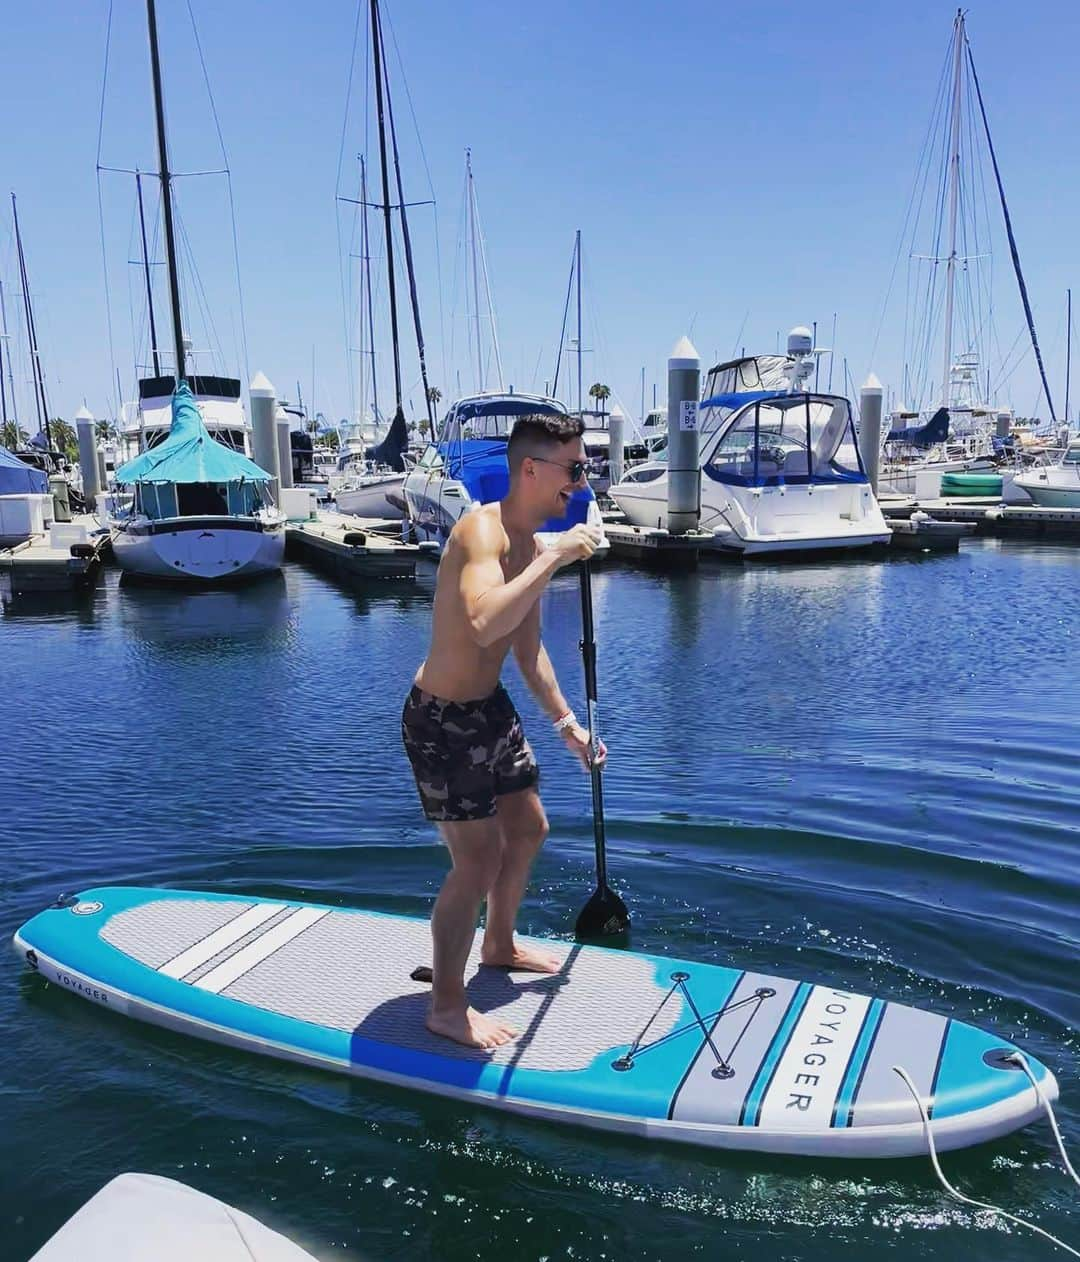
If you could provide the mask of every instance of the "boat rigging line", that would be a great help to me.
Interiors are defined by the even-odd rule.
[[[147,0],[147,12],[157,141],[159,160],[159,176],[162,186],[162,204],[171,312],[173,329],[176,386],[186,379],[179,283],[169,166],[165,128],[161,73],[158,46],[155,0]]]
[[[141,174],[136,170],[136,182],[142,255],[148,311],[151,351],[154,375],[160,378],[161,372],[157,339],[149,256],[148,252],[141,178]]]
[[[35,393],[35,404],[38,410],[39,432],[44,432],[48,448],[53,449],[43,375],[41,365],[24,253],[18,219],[15,193],[11,192],[11,199],[16,247],[20,277],[23,291],[27,333],[33,370]]]
[[[425,405],[432,434],[435,430],[435,413],[427,372],[424,340],[415,281],[415,269],[402,180],[396,129],[393,111],[389,79],[385,80],[386,113],[392,149],[400,219],[409,291]],[[383,72],[385,77],[385,51],[378,0],[372,0],[373,26],[373,47],[376,43],[382,52]],[[389,193],[384,180],[384,197]]]
[[[1057,419],[1038,340],[1026,284],[1023,275],[1010,213],[1007,204],[1001,175],[990,131],[984,102],[971,50],[965,34],[968,61],[975,89],[1006,228],[1013,267],[1020,292],[1029,331],[1051,419],[1055,424]]]

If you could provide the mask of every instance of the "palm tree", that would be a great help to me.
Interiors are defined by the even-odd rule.
[[[29,437],[28,433],[19,426],[15,420],[8,420],[0,429],[0,442],[5,447],[14,452],[24,446]]]
[[[598,402],[600,415],[604,415],[603,403],[610,397],[611,391],[607,385],[600,383],[595,383],[589,388],[588,395]]]
[[[442,391],[436,386],[432,386],[428,388],[427,393],[428,400],[433,404],[437,406],[442,397]]]
[[[59,417],[50,419],[49,425],[51,433],[53,450],[59,451],[70,460],[74,461],[78,460],[78,444],[76,432],[72,426]]]
[[[117,435],[117,428],[110,421],[103,419],[95,421],[95,433],[96,437],[99,441],[106,442],[114,439]]]

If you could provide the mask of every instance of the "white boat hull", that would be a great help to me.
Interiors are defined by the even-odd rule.
[[[1019,478],[1014,479],[1014,484],[1023,489],[1034,503],[1040,507],[1048,507],[1074,509],[1080,509],[1080,484],[1073,488],[1056,486],[1024,480]]]
[[[206,583],[239,581],[278,571],[283,563],[285,543],[285,520],[282,516],[265,522],[238,522],[225,518],[180,518],[162,522],[114,522],[113,554],[118,566],[126,573],[145,578],[165,581]]]
[[[889,541],[891,534],[868,483],[849,483],[740,488],[701,478],[701,528],[714,532],[720,548],[744,555],[864,548]],[[633,525],[646,528],[667,527],[667,474],[643,483],[621,482],[608,492]]]
[[[339,512],[369,518],[398,520],[404,517],[404,498],[402,489],[405,478],[405,473],[367,478],[359,484],[338,488],[333,495]]]

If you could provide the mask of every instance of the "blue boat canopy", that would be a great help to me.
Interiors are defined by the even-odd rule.
[[[729,409],[736,409],[751,401],[779,397],[788,392],[782,391],[756,391],[750,392],[720,393],[704,400],[699,405],[699,410],[713,407]]]
[[[168,483],[189,484],[200,483],[271,482],[272,476],[244,455],[216,441],[205,427],[187,382],[181,382],[173,395],[170,433],[161,443],[120,467],[114,475],[118,484]]]
[[[42,494],[48,492],[48,480],[46,474],[39,469],[25,463],[5,448],[0,447],[0,494],[5,495],[30,494]]]

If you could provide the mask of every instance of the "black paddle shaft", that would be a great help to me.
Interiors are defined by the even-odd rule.
[[[607,884],[606,856],[601,769],[597,756],[600,745],[597,711],[596,652],[592,611],[591,577],[588,562],[583,560],[581,568],[581,588],[583,637],[581,643],[585,674],[588,720],[597,882],[597,888],[579,915],[574,932],[579,939],[604,938],[611,942],[625,938],[630,926],[629,912],[622,900]]]
[[[591,760],[590,765],[592,788],[595,850],[598,886],[602,889],[607,886],[606,863],[606,844],[603,801],[602,774],[597,757],[600,745],[598,722],[596,662],[596,649],[594,633],[590,568],[587,560],[581,563],[581,594],[583,635],[581,646],[584,667]]]

